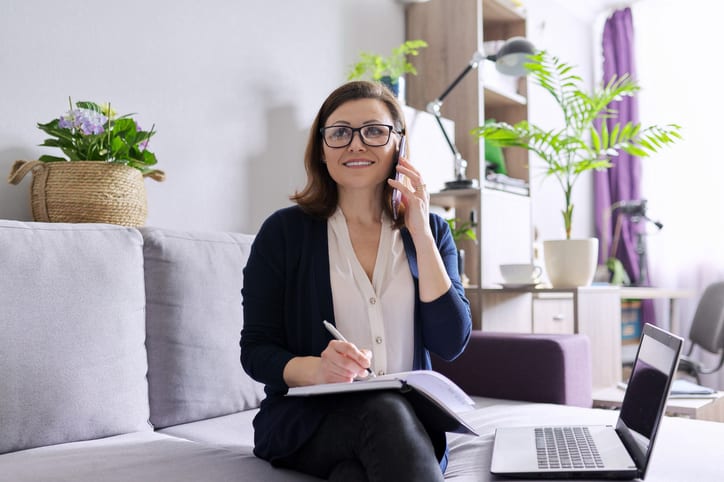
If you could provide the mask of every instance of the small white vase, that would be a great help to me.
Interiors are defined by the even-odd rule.
[[[547,274],[551,285],[555,288],[573,288],[581,286],[589,286],[593,280],[597,264],[598,238],[547,240],[543,241],[544,258]]]

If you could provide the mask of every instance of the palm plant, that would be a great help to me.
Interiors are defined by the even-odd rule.
[[[681,138],[678,124],[643,127],[637,122],[616,123],[610,128],[606,120],[616,116],[617,112],[610,104],[626,96],[634,96],[641,88],[626,74],[619,77],[614,76],[606,85],[589,94],[582,87],[582,79],[573,72],[573,67],[544,50],[532,56],[526,68],[535,82],[551,94],[562,111],[565,125],[558,129],[545,130],[526,121],[522,121],[512,125],[502,122],[488,123],[473,130],[474,134],[497,146],[504,147],[522,147],[538,155],[546,165],[545,175],[555,177],[563,190],[565,202],[562,212],[566,239],[570,239],[574,207],[571,196],[574,187],[581,174],[590,170],[603,170],[612,167],[610,159],[623,151],[638,157],[648,157],[665,145],[671,144]]]

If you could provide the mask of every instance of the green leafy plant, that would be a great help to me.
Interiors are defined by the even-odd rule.
[[[450,228],[451,233],[455,242],[466,239],[477,241],[476,233],[474,229],[475,228],[475,224],[455,218],[450,218],[446,220]]]
[[[58,147],[67,157],[44,155],[39,157],[39,161],[48,162],[91,160],[123,164],[137,169],[146,174],[161,173],[150,168],[157,163],[156,155],[147,149],[149,140],[155,133],[153,125],[148,131],[142,129],[130,114],[118,117],[109,104],[100,104],[86,101],[76,102],[74,108],[73,103],[69,98],[70,107],[69,111],[47,123],[37,123],[38,128],[50,136],[40,146]]]
[[[504,147],[522,147],[538,155],[546,164],[546,176],[555,177],[562,189],[565,200],[564,208],[562,212],[566,239],[570,239],[574,207],[571,196],[574,187],[580,175],[589,170],[603,170],[611,167],[610,158],[618,155],[622,151],[638,157],[648,157],[665,145],[671,144],[681,138],[678,125],[653,126],[643,127],[638,123],[617,123],[610,129],[604,121],[598,127],[596,120],[604,120],[615,116],[616,112],[609,104],[626,96],[634,96],[641,88],[628,74],[613,78],[604,86],[589,94],[582,85],[582,79],[573,73],[573,67],[546,52],[542,51],[532,56],[526,68],[536,82],[553,96],[563,114],[564,124],[561,128],[545,130],[524,120],[513,125],[502,122],[486,124],[473,130],[474,134],[497,146]]]
[[[348,76],[348,80],[367,78],[378,81],[385,77],[390,77],[392,83],[396,84],[399,78],[408,73],[416,75],[417,71],[413,65],[408,61],[408,56],[418,56],[419,50],[429,45],[423,40],[409,40],[392,50],[392,54],[387,57],[367,52],[360,53],[358,62],[352,68]]]

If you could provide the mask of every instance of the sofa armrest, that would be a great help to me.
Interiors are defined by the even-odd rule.
[[[447,362],[433,355],[432,360],[433,369],[450,378],[470,395],[504,399],[592,407],[592,373],[589,339],[583,334],[540,334],[494,333],[473,330],[469,344],[464,352],[452,362]]]

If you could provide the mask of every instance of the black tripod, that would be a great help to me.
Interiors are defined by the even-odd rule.
[[[653,220],[646,215],[647,204],[647,200],[643,199],[641,200],[623,201],[619,203],[618,209],[620,214],[628,216],[633,223],[636,223],[648,221],[652,223],[660,230],[663,226],[661,222]],[[635,250],[637,255],[639,272],[635,280],[632,284],[635,286],[645,286],[648,280],[648,268],[646,243],[644,238],[645,234],[644,230],[639,229],[636,235],[636,246]]]

